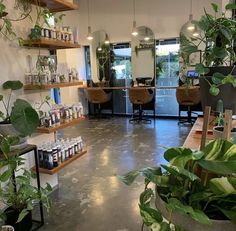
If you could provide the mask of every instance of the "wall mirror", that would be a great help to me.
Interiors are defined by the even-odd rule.
[[[137,28],[138,34],[137,36],[132,36],[131,44],[132,50],[132,78],[134,82],[134,85],[155,85],[155,37],[153,31],[149,28],[145,26],[141,26]]]
[[[112,56],[112,52],[107,33],[102,30],[100,30],[93,33],[93,40],[91,41],[90,48],[91,74],[93,82],[98,83],[100,83],[109,84],[109,83],[111,76],[111,68]]]

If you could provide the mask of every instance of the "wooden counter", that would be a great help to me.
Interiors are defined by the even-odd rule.
[[[112,90],[124,90],[132,88],[133,87],[127,86],[123,86],[107,87],[85,87],[81,86],[80,89],[83,88],[81,89],[86,89],[90,88],[97,89]],[[133,88],[140,89],[175,89],[178,87],[174,86],[155,86],[157,87],[151,86],[138,86],[140,87],[135,87]]]
[[[183,145],[185,147],[193,149],[200,149],[201,137],[203,123],[203,119],[202,117],[198,117],[192,128]],[[213,132],[212,132],[214,117],[210,117],[207,139],[207,142],[213,139]],[[236,124],[236,120],[232,120],[232,124],[235,128]]]

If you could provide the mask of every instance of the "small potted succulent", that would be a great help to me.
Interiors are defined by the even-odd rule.
[[[39,118],[37,113],[27,101],[22,99],[16,99],[14,103],[12,101],[12,96],[13,92],[22,88],[23,84],[19,81],[7,81],[1,86],[6,93],[4,95],[0,95],[0,102],[5,110],[0,111],[0,120],[1,118],[0,127],[0,133],[3,135],[8,135],[13,136],[20,135],[20,139],[19,144],[11,147],[12,149],[17,148],[22,148],[26,143],[25,137],[31,134],[35,130],[39,123]]]
[[[153,231],[220,231],[224,230],[231,231],[236,231],[236,181],[235,177],[236,171],[236,145],[231,142],[220,139],[216,139],[211,142],[201,151],[197,151],[182,147],[170,148],[165,151],[164,156],[165,160],[169,162],[169,165],[162,164],[161,166],[144,168],[139,170],[135,170],[119,177],[124,183],[128,185],[132,184],[137,176],[144,176],[144,191],[140,194],[139,203],[140,213],[143,220],[143,224]]]
[[[205,11],[205,15],[203,15],[197,25],[199,29],[195,36],[189,38],[183,34],[181,34],[181,54],[185,57],[185,61],[189,62],[191,55],[198,53],[202,54],[200,61],[195,67],[197,72],[201,75],[200,79],[201,99],[203,108],[208,105],[215,109],[218,100],[222,99],[226,108],[232,109],[234,114],[236,111],[236,104],[233,100],[236,96],[236,80],[234,76],[236,75],[236,51],[235,47],[236,29],[236,20],[227,16],[227,11],[231,11],[236,9],[236,4],[230,3],[225,6],[225,12],[221,13],[218,5],[212,2],[212,7],[215,14],[212,15]]]

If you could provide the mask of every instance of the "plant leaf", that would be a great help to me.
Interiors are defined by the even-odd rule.
[[[217,86],[213,84],[213,85],[210,86],[209,93],[214,96],[217,96],[218,95],[220,91],[218,87]]]
[[[203,64],[199,63],[200,64],[196,64],[195,69],[200,75],[204,75],[208,73],[209,73],[210,69],[209,71],[209,68],[206,68]]]
[[[23,83],[20,81],[7,81],[3,83],[3,89],[20,90],[18,89],[21,89],[23,87]]]
[[[214,3],[211,3],[212,7],[216,14],[218,11],[218,5]]]
[[[152,225],[154,223],[158,223],[162,222],[163,219],[161,213],[158,211],[149,207],[141,205],[139,205],[140,211],[140,213],[143,219],[143,222],[148,226]]]
[[[198,162],[200,166],[214,173],[221,174],[231,174],[236,173],[236,161],[229,161],[205,160],[199,160]]]
[[[175,198],[170,198],[172,199],[169,199],[167,204],[166,205],[167,208],[174,211],[181,213],[185,215],[188,215],[192,217],[192,218],[200,223],[210,225],[213,223],[211,221],[206,214],[199,210],[194,209],[190,206],[182,204],[182,202]]]
[[[131,185],[133,183],[137,176],[139,176],[139,172],[138,170],[134,170],[132,171],[131,171],[123,175],[118,176],[118,177],[121,181],[127,185]]]
[[[18,219],[17,218],[17,223],[21,221],[22,221],[22,220],[29,212],[28,213],[27,209],[23,209],[20,213]]]
[[[161,165],[162,167],[172,174],[177,175],[181,175],[186,177],[192,181],[199,180],[199,177],[193,173],[183,168],[177,167],[178,166],[173,166]]]
[[[226,10],[231,10],[236,9],[236,4],[232,3],[228,3],[225,7]]]
[[[171,231],[170,225],[167,223],[166,222],[162,222],[161,225],[160,231]]]
[[[11,178],[12,174],[12,173],[11,169],[9,169],[7,170],[0,175],[0,180],[1,182],[5,182],[9,180]]]
[[[37,113],[27,101],[21,99],[17,99],[14,104],[14,106],[12,110],[10,118],[13,126],[21,135],[26,136],[32,134],[37,127],[39,123],[39,118]]]
[[[214,178],[209,181],[209,187],[213,193],[214,192],[216,194],[236,194],[236,190],[233,186],[229,181],[227,177],[223,177],[219,178]]]
[[[149,205],[151,199],[154,195],[153,190],[149,188],[145,190],[145,191],[140,194],[140,196],[139,201],[141,205],[147,205],[147,204]]]
[[[222,80],[226,77],[221,73],[217,72],[213,74],[212,79],[213,83],[217,85],[222,83]]]
[[[218,209],[220,209],[224,214],[226,216],[234,223],[236,223],[236,211],[234,210],[228,210],[218,207]]]

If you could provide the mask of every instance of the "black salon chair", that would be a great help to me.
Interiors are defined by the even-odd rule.
[[[129,98],[130,100],[133,105],[133,107],[133,109],[135,104],[136,105],[138,105],[138,113],[134,113],[133,113],[133,115],[129,122],[134,123],[146,122],[151,123],[151,120],[147,118],[144,117],[143,105],[148,103],[151,102],[154,96],[154,89],[135,87],[133,87],[129,89]],[[133,112],[134,112],[134,109],[133,110]]]

